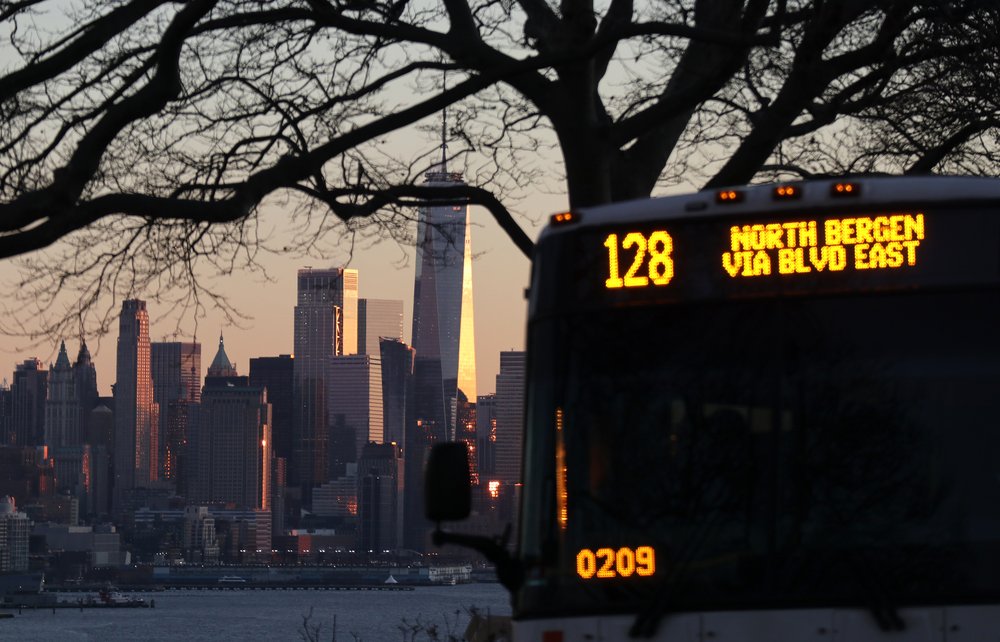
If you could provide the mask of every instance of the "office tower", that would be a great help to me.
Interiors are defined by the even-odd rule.
[[[16,366],[11,387],[12,402],[11,439],[8,443],[19,446],[35,446],[42,445],[44,438],[44,411],[47,394],[47,381],[48,373],[38,358],[31,358]]]
[[[114,478],[114,431],[115,423],[112,409],[114,402],[112,397],[98,397],[95,407],[88,413],[86,439],[91,451],[91,502],[88,513],[102,517],[110,515],[112,499],[112,482]]]
[[[9,496],[0,497],[0,573],[28,571],[28,552],[31,527],[31,522],[26,514],[17,511],[14,498]]]
[[[403,463],[398,446],[390,443],[386,444],[367,443],[362,449],[358,464],[358,491],[359,545],[362,551],[379,552],[398,549],[402,544],[402,506],[401,502],[403,471]]]
[[[357,308],[358,274],[356,270],[335,268],[331,269],[303,269],[298,271],[297,288],[297,303],[294,314],[294,349],[293,450],[289,468],[292,475],[290,483],[301,488],[307,500],[311,487],[321,484],[328,479],[329,425],[326,404],[327,391],[326,378],[330,356],[355,354],[357,350]]]
[[[418,220],[416,269],[412,334],[415,351],[414,368],[414,419],[405,443],[406,495],[405,545],[416,550],[424,550],[429,523],[423,518],[422,483],[414,484],[433,442],[455,440],[458,425],[467,425],[476,397],[470,219],[467,205],[437,204],[432,202],[421,209]],[[425,183],[430,186],[464,185],[460,174],[447,172],[443,161],[440,166],[427,173]]]
[[[282,534],[285,528],[285,511],[286,507],[285,496],[287,481],[287,460],[283,457],[273,456],[271,471],[271,493],[272,533],[278,535]]]
[[[293,443],[293,406],[294,358],[290,355],[281,355],[274,357],[266,357],[250,358],[249,385],[266,388],[268,400],[272,407],[272,421],[271,434],[274,456],[288,459],[292,457]]]
[[[81,441],[81,428],[79,424],[79,404],[77,398],[77,390],[72,367],[68,358],[64,340],[60,346],[56,362],[51,365],[48,376],[47,395],[45,403],[44,436],[44,444],[52,449],[78,445]]]
[[[414,287],[413,346],[416,350],[415,371],[416,415],[430,440],[446,441],[455,439],[460,400],[473,404],[476,396],[470,218],[467,205],[435,205],[431,203],[421,209],[418,221],[416,275]],[[439,169],[427,173],[425,183],[430,186],[464,185],[460,174],[446,172],[443,162]]]
[[[79,427],[81,440],[87,442],[87,428],[90,412],[96,407],[99,398],[96,369],[92,361],[90,353],[85,341],[81,339],[81,343],[76,360],[73,365],[73,378],[76,391],[78,418],[77,423]]]
[[[369,442],[382,443],[384,436],[383,428],[381,362],[379,355],[347,355],[330,357],[327,378],[328,391],[327,404],[330,429],[330,479],[344,475],[344,464],[356,462],[363,446]]]
[[[500,352],[500,371],[496,378],[496,433],[494,475],[504,486],[508,487],[521,482],[522,441],[524,425],[525,381],[525,352],[511,352]]]
[[[413,420],[413,406],[414,400],[412,391],[414,367],[414,349],[400,340],[392,339],[380,339],[380,346],[383,400],[383,443],[396,443],[404,450],[407,425]]]
[[[90,446],[86,444],[71,446],[57,446],[50,449],[50,453],[53,461],[57,492],[63,495],[68,495],[76,499],[79,513],[85,515],[93,512],[93,459]]]
[[[402,300],[367,299],[363,298],[358,300],[358,354],[379,354],[379,338],[387,338],[402,341],[403,337],[403,304]]]
[[[478,461],[478,467],[482,484],[489,480],[495,472],[495,447],[497,438],[496,407],[496,394],[488,394],[478,396],[476,407],[476,425]]]
[[[4,445],[12,443],[13,438],[12,407],[12,393],[10,387],[5,377],[0,385],[0,445]]]
[[[179,495],[186,496],[184,464],[189,428],[190,405],[200,403],[201,393],[201,345],[197,342],[153,342],[150,347],[153,394],[159,410],[158,435],[158,450],[161,478],[175,482]]]
[[[157,443],[158,414],[153,395],[149,333],[149,320],[145,301],[132,299],[124,301],[119,319],[119,333],[117,345],[117,379],[114,387],[115,425],[114,445],[115,461],[114,496],[116,510],[120,508],[127,491],[145,486],[158,479]]]
[[[193,494],[196,503],[230,504],[243,509],[268,509],[270,505],[271,443],[271,410],[264,388],[250,386],[248,378],[239,376],[226,355],[220,338],[219,349],[206,377],[192,442],[197,467],[196,482]]]

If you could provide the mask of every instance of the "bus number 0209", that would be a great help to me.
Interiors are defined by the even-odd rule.
[[[674,264],[671,256],[673,249],[672,237],[665,230],[651,232],[648,237],[638,232],[627,233],[619,244],[619,234],[611,233],[606,238],[604,244],[608,251],[609,275],[605,282],[606,288],[613,289],[625,287],[644,287],[650,285],[667,285],[674,277]],[[619,248],[626,251],[635,248],[635,254],[624,276],[620,273]],[[641,268],[646,267],[645,274]]]
[[[596,552],[589,549],[582,549],[576,556],[577,573],[582,579],[601,578],[630,577],[634,574],[643,577],[652,576],[655,572],[655,554],[652,546],[640,546],[635,549],[624,547],[617,550],[610,548],[599,548]]]

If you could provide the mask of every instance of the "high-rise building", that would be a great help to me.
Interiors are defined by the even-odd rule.
[[[412,339],[416,354],[415,368],[416,416],[434,441],[454,440],[460,401],[475,403],[476,391],[471,236],[469,209],[467,205],[436,205],[431,203],[421,209],[418,221],[417,250]],[[430,186],[448,186],[465,184],[460,174],[447,172],[442,164],[440,169],[426,173],[426,184]]]
[[[488,394],[478,396],[476,406],[477,424],[478,464],[481,480],[488,480],[495,472],[495,446],[497,438],[496,407],[496,394]]]
[[[115,446],[115,473],[114,494],[116,510],[120,507],[126,492],[136,488],[141,488],[158,479],[158,414],[153,395],[149,332],[149,320],[145,301],[132,299],[124,301],[119,319],[119,333],[117,345],[117,378],[114,389]]]
[[[48,373],[39,359],[31,358],[16,366],[11,387],[12,402],[11,435],[10,444],[18,446],[35,446],[42,445],[44,438],[44,411],[47,394],[47,383]]]
[[[205,504],[229,504],[242,509],[266,510],[270,507],[271,441],[271,410],[264,388],[250,386],[247,377],[240,377],[226,355],[221,339],[219,349],[206,378],[192,441],[197,470],[193,501]]]
[[[272,407],[272,438],[274,456],[290,459],[293,449],[293,418],[294,358],[290,355],[281,355],[274,357],[266,357],[250,358],[249,385],[267,388],[268,400]]]
[[[423,550],[429,525],[423,516],[423,497],[413,483],[418,471],[422,471],[431,446],[435,442],[455,440],[458,426],[469,425],[476,397],[471,235],[468,205],[436,204],[432,202],[421,208],[418,220],[416,270],[414,289],[412,340],[416,352],[414,362],[414,420],[411,424],[404,451],[406,475],[406,518],[404,527],[406,547]],[[464,184],[460,174],[448,173],[443,161],[440,166],[426,174],[426,184],[430,186],[451,186]]]
[[[81,428],[79,424],[79,403],[77,397],[77,389],[72,366],[69,360],[64,340],[60,346],[56,362],[50,366],[45,407],[44,432],[44,444],[51,448],[59,448],[75,446],[81,443]]]
[[[327,405],[330,429],[330,479],[344,475],[344,465],[357,461],[363,446],[370,442],[382,443],[384,436],[383,425],[381,361],[379,355],[346,355],[330,357],[327,379],[328,390]]]
[[[399,300],[373,299],[361,298],[358,302],[358,354],[379,354],[379,339],[385,338],[403,341],[403,302]]]
[[[184,464],[189,428],[190,405],[200,403],[201,393],[201,345],[197,342],[152,342],[151,347],[151,369],[153,385],[153,394],[159,410],[158,435],[158,454],[161,478],[175,482],[179,494],[186,496]]]
[[[412,390],[414,369],[414,349],[400,340],[390,339],[380,339],[380,346],[383,400],[383,443],[397,443],[401,449],[405,449],[405,438],[408,424],[413,420],[414,395]]]
[[[494,477],[507,487],[520,483],[524,421],[525,387],[525,352],[521,351],[500,352],[500,371],[496,378],[495,414],[496,418],[496,440],[494,448]]]
[[[367,443],[362,449],[358,464],[358,492],[357,496],[359,524],[358,532],[360,550],[378,552],[397,549],[402,546],[402,502],[403,463],[398,446],[391,443],[385,444]]]
[[[0,498],[0,573],[28,571],[28,548],[31,529],[31,522],[26,514],[17,511],[14,498],[7,496]]]
[[[78,415],[78,423],[81,441],[87,441],[87,429],[90,412],[97,406],[99,397],[96,370],[85,341],[82,339],[76,360],[73,365],[73,375],[76,391]]]
[[[330,356],[347,355],[357,353],[357,313],[358,270],[335,268],[331,269],[302,269],[298,271],[297,290],[294,325],[294,352],[293,447],[289,470],[291,474],[290,484],[300,487],[306,495],[313,486],[319,485],[328,479],[329,465],[329,419],[326,406],[327,390],[326,379]]]

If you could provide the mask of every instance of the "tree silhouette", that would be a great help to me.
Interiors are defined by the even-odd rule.
[[[197,284],[205,267],[225,273],[255,261],[257,251],[304,251],[335,226],[347,223],[400,239],[407,237],[414,206],[430,198],[485,206],[526,256],[533,245],[511,212],[531,189],[565,190],[572,208],[642,197],[679,182],[713,186],[763,179],[859,172],[956,172],[990,174],[996,172],[998,7],[985,0],[666,0],[659,2],[568,0],[253,0],[8,1],[0,3],[0,26],[5,36],[0,84],[0,257],[18,256],[64,241],[43,259],[34,257],[20,290],[47,306],[54,292],[72,290],[81,303],[49,330],[91,308],[101,294],[176,289],[178,305],[203,305],[203,295],[225,309],[225,298]],[[447,107],[447,160],[463,169],[470,184],[445,187],[422,184],[423,173],[441,154],[431,141],[411,154],[389,150]],[[255,225],[264,202],[281,204],[294,238],[288,245],[269,247]]]

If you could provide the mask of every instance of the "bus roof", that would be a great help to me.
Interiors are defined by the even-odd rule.
[[[578,219],[571,225],[549,225],[542,232],[540,240],[552,234],[615,223],[726,216],[752,213],[794,211],[802,208],[862,207],[884,205],[900,202],[951,202],[981,199],[1000,199],[1000,178],[964,176],[915,176],[911,177],[867,177],[811,180],[787,183],[772,183],[715,189],[680,195],[649,198],[573,210]],[[774,192],[778,186],[792,185],[801,191],[801,195],[792,199],[775,199]],[[849,196],[832,194],[837,183],[856,185],[854,193]],[[717,193],[734,190],[740,194],[739,199],[727,202],[717,202]]]

